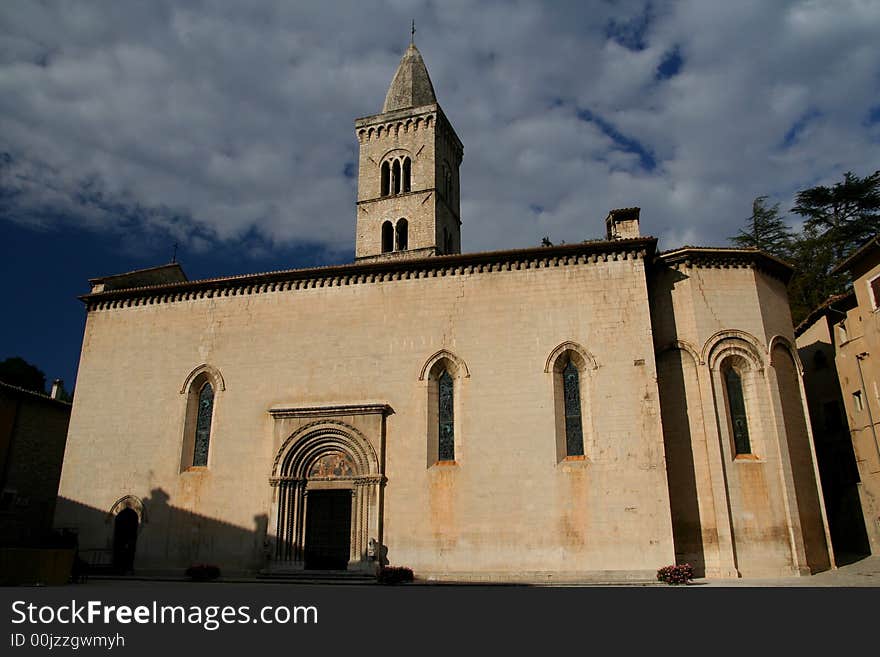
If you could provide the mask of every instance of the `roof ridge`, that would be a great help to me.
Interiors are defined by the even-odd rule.
[[[336,275],[343,276],[352,272],[379,272],[422,267],[432,267],[465,265],[477,260],[492,258],[515,257],[550,257],[584,249],[597,252],[607,249],[613,251],[628,246],[642,243],[646,245],[656,244],[656,238],[649,236],[611,240],[589,241],[545,247],[541,246],[505,250],[431,256],[391,261],[385,260],[366,262],[354,262],[305,268],[297,268],[215,277],[168,283],[161,283],[117,289],[82,295],[80,299],[91,297],[163,289],[170,290],[239,281],[255,280],[267,277],[282,277],[296,274],[304,277],[312,274],[319,277],[325,275]]]
[[[826,311],[830,309],[835,303],[855,296],[855,290],[851,288],[847,291],[842,293],[831,295],[821,303],[810,311],[799,323],[794,329],[795,336],[799,337],[802,332],[811,325]]]
[[[50,395],[44,392],[41,392],[25,388],[0,380],[0,387],[31,395],[48,401],[57,402],[62,404],[71,405],[71,402],[65,400],[54,398]]]

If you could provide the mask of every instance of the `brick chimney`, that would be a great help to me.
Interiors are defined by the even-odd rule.
[[[53,399],[60,399],[63,389],[63,380],[59,378],[53,381],[50,396]]]

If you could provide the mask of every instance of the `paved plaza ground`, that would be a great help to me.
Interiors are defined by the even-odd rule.
[[[880,587],[880,556],[870,556],[812,576],[771,578],[711,579],[699,578],[689,584],[693,587]],[[369,578],[348,582],[338,579],[334,581],[305,577],[295,580],[279,580],[229,577],[210,583],[210,586],[248,584],[263,584],[267,586],[299,586],[306,585],[349,586],[369,586],[375,584]],[[178,584],[187,586],[190,582],[182,576],[130,576],[126,577],[92,577],[86,586],[98,586],[124,583],[138,587],[163,586]],[[639,587],[664,585],[654,581],[612,582],[590,581],[578,584],[568,583],[558,584],[565,587],[590,586]],[[521,582],[499,586],[554,586],[552,584]],[[426,584],[436,586],[456,586],[452,583],[426,582],[416,581],[414,585]],[[465,583],[466,586],[498,586],[490,584]]]
[[[880,556],[871,556],[812,576],[759,579],[695,580],[694,584],[716,587],[880,587]]]

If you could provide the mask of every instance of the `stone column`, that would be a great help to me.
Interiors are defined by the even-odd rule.
[[[272,549],[269,555],[268,563],[264,565],[268,568],[280,559],[283,530],[280,521],[282,513],[282,504],[283,496],[281,482],[277,479],[270,479],[270,483],[272,494],[269,516],[269,524],[267,528],[267,538],[272,541]]]
[[[303,480],[280,478],[270,482],[274,489],[268,534],[274,539],[274,547],[270,555],[271,567],[276,568],[302,568],[302,500]]]
[[[288,523],[289,486],[287,481],[280,481],[278,487],[277,535],[275,555],[276,553],[276,560],[279,564],[287,561],[288,541],[287,537]]]
[[[288,529],[291,548],[291,560],[294,567],[300,568],[304,567],[304,536],[305,480],[298,479],[294,481],[289,496],[291,503],[289,529]]]
[[[365,487],[365,491],[367,499],[367,505],[366,512],[369,518],[368,532],[372,532],[377,543],[377,553],[376,555],[377,563],[381,556],[384,543],[382,516],[383,510],[383,489],[385,482],[385,478],[382,474],[371,477],[369,481],[369,485]],[[365,550],[368,545],[370,537],[369,533],[365,534],[364,543]]]
[[[355,481],[354,486],[351,490],[352,501],[351,510],[350,535],[350,548],[348,570],[358,569],[360,565],[359,538],[360,533],[359,528],[362,516],[361,510],[362,488],[359,481]]]
[[[359,558],[366,568],[369,564],[367,551],[371,525],[370,520],[370,511],[371,487],[366,484],[360,487],[360,507],[362,520],[360,524],[358,537],[359,545],[358,549]]]
[[[295,523],[295,532],[294,537],[295,553],[294,560],[297,567],[304,568],[305,562],[305,541],[307,540],[305,528],[305,521],[308,504],[308,490],[303,484],[303,490],[298,496],[300,503],[297,510],[297,518]]]
[[[366,553],[367,539],[370,524],[369,511],[368,479],[361,478],[354,480],[354,487],[352,491],[352,513],[350,555],[349,568],[360,570],[367,566],[367,557]]]

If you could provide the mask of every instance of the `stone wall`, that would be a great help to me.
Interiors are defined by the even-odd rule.
[[[719,255],[709,253],[660,267],[652,277],[652,317],[663,378],[660,383],[678,558],[703,560],[708,576],[768,576],[821,570],[829,567],[830,559],[821,504],[817,497],[810,438],[804,423],[805,408],[800,397],[797,374],[787,370],[782,384],[770,363],[770,340],[792,350],[793,336],[784,283],[744,261],[719,262]],[[751,450],[748,454],[735,453],[724,372],[734,364],[741,373]]]
[[[67,502],[57,523],[82,526],[82,542],[108,548],[113,537],[109,511],[126,494],[143,499],[146,516],[139,535],[136,562],[138,568],[180,568],[194,561],[212,561],[228,569],[253,569],[264,564],[263,536],[271,524],[274,492],[269,480],[278,442],[271,407],[385,403],[393,409],[385,421],[384,447],[383,536],[389,561],[432,576],[514,577],[528,573],[583,573],[601,571],[649,574],[674,559],[644,260],[622,256],[540,262],[523,269],[453,268],[429,277],[161,302],[93,310],[88,316],[61,491]],[[582,345],[598,363],[585,382],[591,401],[585,460],[557,460],[552,372],[545,371],[549,354],[566,340]],[[430,357],[443,348],[462,361],[468,374],[457,381],[455,464],[426,465],[428,382],[419,376]],[[216,392],[208,468],[180,471],[188,375],[205,362],[221,373],[226,388]]]
[[[858,488],[872,555],[880,553],[880,363],[880,310],[874,307],[869,283],[880,274],[880,258],[875,247],[855,265],[852,276],[857,305],[846,313],[845,321],[837,321],[834,330],[837,369],[860,478]]]
[[[51,528],[71,408],[69,403],[54,400],[40,394],[20,390],[0,384],[0,473],[2,480],[3,505],[0,509],[0,545],[39,545]]]
[[[404,217],[408,223],[408,242],[410,250],[433,248],[437,245],[435,215],[438,201],[436,191],[438,132],[438,107],[434,105],[407,111],[402,111],[360,119],[356,124],[359,144],[358,195],[356,238],[356,258],[364,258],[382,254],[381,226],[388,219],[393,223]],[[381,164],[393,156],[409,157],[412,163],[411,192],[382,197],[381,192]]]

